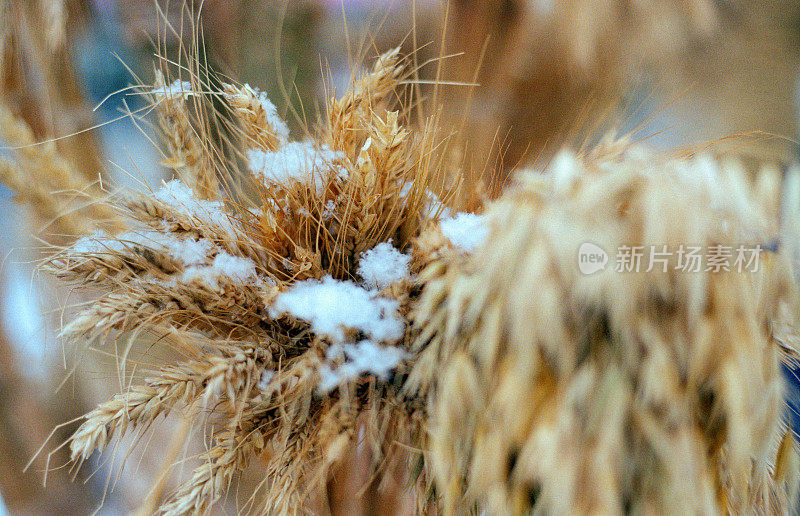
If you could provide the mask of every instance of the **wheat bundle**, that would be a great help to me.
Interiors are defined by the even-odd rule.
[[[435,194],[445,159],[434,121],[412,129],[403,110],[393,110],[404,71],[397,50],[382,55],[342,98],[333,100],[314,139],[293,142],[274,105],[254,87],[227,84],[211,95],[201,83],[159,80],[150,92],[165,138],[165,164],[179,176],[151,193],[92,194],[101,213],[112,213],[119,222],[52,253],[45,269],[72,284],[101,294],[64,327],[63,335],[81,342],[115,343],[122,371],[127,371],[129,343],[139,335],[152,335],[185,358],[159,367],[86,415],[69,442],[73,464],[78,466],[128,431],[142,430],[179,408],[190,425],[209,430],[210,442],[192,475],[159,508],[165,514],[205,513],[230,492],[240,472],[260,460],[268,471],[260,497],[255,492],[240,510],[285,513],[310,512],[333,466],[354,446],[370,450],[369,475],[380,476],[390,462],[399,461],[408,472],[409,492],[420,511],[495,509],[502,513],[542,509],[554,512],[781,510],[795,504],[798,478],[795,445],[783,422],[783,388],[778,370],[785,353],[775,333],[792,329],[793,282],[772,241],[773,227],[735,176],[723,174],[714,159],[663,158],[613,139],[580,158],[564,152],[546,173],[522,173],[514,187],[480,214],[451,212]],[[765,250],[760,263],[686,272],[666,249],[686,244],[717,249]],[[241,193],[223,172],[231,168],[193,111],[213,94],[229,108],[226,121],[236,137],[229,143],[245,166],[235,172]],[[597,250],[642,248],[644,266],[662,249],[654,268],[581,272],[580,249],[588,241]],[[19,195],[33,201],[37,190],[28,185]]]
[[[444,256],[432,262],[422,274],[428,282],[416,310],[418,359],[406,388],[429,395],[431,410],[430,457],[446,509],[452,513],[487,504],[498,513],[728,513],[785,513],[797,506],[798,460],[792,433],[785,425],[780,322],[791,309],[793,282],[783,257],[769,250],[775,239],[744,185],[711,158],[665,159],[617,141],[603,145],[580,159],[565,151],[556,159],[549,174],[520,173],[515,186],[486,213],[492,231],[482,251],[469,260]],[[687,268],[689,247],[703,260]],[[754,267],[752,252],[737,263],[738,252],[754,251],[761,261]]]
[[[388,108],[403,70],[396,49],[379,57],[372,71],[359,78],[345,97],[331,102],[328,118],[316,141],[293,142],[274,105],[254,87],[225,84],[219,95],[231,109],[227,121],[239,137],[238,151],[247,165],[240,178],[254,198],[236,198],[220,184],[218,158],[203,127],[192,115],[190,101],[203,102],[190,82],[167,82],[160,75],[151,93],[165,141],[165,164],[179,176],[150,194],[122,193],[107,201],[121,216],[127,229],[113,235],[95,231],[51,256],[45,268],[66,281],[106,292],[64,327],[63,336],[101,343],[143,333],[161,335],[187,360],[166,365],[88,414],[69,442],[74,463],[80,464],[129,429],[146,428],[179,406],[197,424],[214,429],[213,442],[189,480],[160,509],[167,515],[206,512],[227,492],[236,474],[257,458],[265,459],[269,478],[263,503],[251,498],[249,509],[298,513],[313,502],[313,493],[353,441],[372,450],[372,468],[378,473],[394,445],[422,432],[422,418],[402,399],[400,375],[407,356],[406,322],[411,284],[410,256],[403,254],[422,225],[444,207],[428,189],[425,154],[432,152],[403,125],[403,114]]]

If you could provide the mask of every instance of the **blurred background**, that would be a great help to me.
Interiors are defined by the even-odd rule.
[[[502,186],[508,171],[518,166],[545,165],[559,146],[588,144],[611,127],[666,150],[704,146],[754,165],[768,163],[782,168],[796,159],[800,65],[800,6],[793,0],[418,0],[414,1],[344,0],[208,0],[201,2],[138,0],[0,0],[0,101],[25,120],[38,140],[56,139],[58,150],[89,178],[101,178],[107,185],[140,188],[166,178],[147,118],[124,113],[145,113],[146,106],[130,85],[152,83],[156,51],[178,62],[194,42],[188,21],[197,16],[204,36],[199,49],[213,71],[265,90],[289,122],[296,139],[312,127],[326,96],[342,93],[363,59],[399,45],[418,69],[419,87],[430,106],[442,105],[445,127],[465,129],[464,155],[488,156],[497,166],[492,178],[482,177],[484,167],[476,167],[475,188],[482,181]],[[67,307],[75,301],[68,288],[35,271],[43,243],[65,243],[2,188],[0,298],[0,514],[87,514],[101,506],[100,514],[128,513],[145,507],[163,467],[163,447],[154,445],[143,460],[121,468],[101,458],[79,472],[66,470],[63,449],[47,456],[75,427],[69,423],[120,389],[113,357],[98,353],[82,356],[56,338]],[[331,492],[332,513],[376,514],[409,510],[390,492],[365,491],[359,499]],[[167,423],[152,441],[167,444],[179,425]],[[22,469],[46,441],[44,451],[24,474]],[[428,84],[439,78],[446,85],[435,89]],[[77,363],[81,369],[64,381]]]

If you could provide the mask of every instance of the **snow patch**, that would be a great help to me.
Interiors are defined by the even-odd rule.
[[[175,179],[163,184],[162,188],[153,194],[155,199],[169,206],[182,215],[201,221],[209,221],[235,238],[238,232],[231,219],[225,210],[223,202],[197,199],[191,189],[179,179]]]
[[[388,379],[390,374],[406,356],[405,350],[392,346],[381,346],[369,340],[365,340],[354,344],[334,344],[329,347],[326,354],[327,361],[319,367],[320,380],[318,386],[320,393],[325,394],[331,391],[344,382],[354,379],[363,374],[372,374],[384,380]],[[336,367],[332,367],[333,361],[341,361],[345,361]]]
[[[393,283],[409,278],[409,272],[410,256],[402,253],[392,245],[391,241],[381,243],[372,249],[362,253],[356,273],[361,277],[368,288],[382,290]]]
[[[265,181],[269,181],[280,184],[287,184],[293,182],[307,182],[314,185],[317,191],[321,192],[331,172],[335,173],[338,178],[344,180],[349,176],[346,169],[341,163],[345,158],[343,153],[332,150],[326,146],[316,147],[313,142],[306,142],[290,142],[283,146],[277,151],[266,151],[258,149],[252,149],[248,151],[248,160],[251,171]]]
[[[231,279],[242,283],[252,280],[256,278],[256,264],[250,259],[231,255],[225,252],[221,252],[215,256],[212,267],[221,274]]]
[[[125,248],[124,244],[117,239],[109,236],[104,231],[100,230],[90,235],[84,236],[76,240],[68,252],[71,256],[123,252]]]
[[[123,233],[113,237],[107,235],[100,230],[91,235],[82,237],[74,243],[69,252],[71,256],[113,253],[123,253],[134,247],[140,247],[167,254],[184,266],[203,264],[217,248],[215,244],[206,239],[180,238],[173,234],[144,229]]]
[[[461,212],[452,217],[445,219],[440,222],[440,227],[445,237],[450,241],[453,246],[466,253],[472,253],[478,248],[483,245],[488,235],[489,230],[486,216]]]
[[[330,338],[335,343],[345,343],[347,330],[357,330],[377,342],[394,342],[402,338],[404,331],[404,324],[397,314],[399,301],[378,297],[376,292],[366,290],[349,281],[338,281],[327,275],[322,281],[308,280],[295,283],[290,289],[278,295],[270,311],[271,316],[275,318],[285,313],[309,323],[316,334]]]
[[[256,271],[256,264],[250,259],[231,255],[225,252],[221,252],[215,256],[212,264],[209,266],[195,266],[187,268],[181,275],[181,281],[185,283],[198,282],[214,290],[220,290],[220,281],[223,277],[228,279],[231,282],[242,284],[259,281]]]

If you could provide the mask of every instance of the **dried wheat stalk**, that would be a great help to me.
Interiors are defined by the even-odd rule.
[[[155,92],[159,123],[168,153],[162,164],[171,169],[189,185],[199,199],[215,199],[218,195],[218,184],[213,163],[205,146],[209,144],[204,141],[204,132],[199,131],[196,124],[192,124],[186,100],[192,93],[191,84],[178,81],[172,84],[165,84],[162,72],[156,72]]]

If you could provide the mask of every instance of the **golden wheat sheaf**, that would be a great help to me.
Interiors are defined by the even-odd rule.
[[[585,157],[562,152],[548,174],[522,173],[506,195],[486,211],[492,228],[487,244],[469,262],[441,256],[420,273],[429,281],[416,308],[418,358],[405,388],[429,396],[431,411],[430,458],[447,513],[487,506],[499,513],[553,512],[620,513],[629,511],[650,513],[791,512],[797,503],[798,457],[791,431],[786,427],[780,350],[773,330],[791,307],[793,283],[784,257],[766,250],[774,240],[745,186],[710,157],[667,159],[620,143],[601,146]],[[761,249],[758,267],[735,267],[736,249]],[[588,243],[590,251],[607,255],[582,273],[579,260]],[[702,248],[703,260],[698,268],[686,268],[684,250]],[[733,249],[728,266],[721,266],[709,253]],[[641,252],[640,266],[630,263],[631,250]]]
[[[288,129],[266,97],[253,87],[226,84],[218,94],[229,109],[225,123],[238,140],[229,143],[246,167],[238,172],[238,190],[225,180],[218,150],[198,114],[206,87],[181,80],[170,83],[159,75],[151,94],[164,139],[164,164],[178,176],[150,194],[121,193],[108,202],[124,219],[126,229],[111,235],[96,231],[50,258],[47,268],[66,281],[104,292],[63,329],[64,336],[99,343],[156,334],[188,360],[164,365],[88,414],[69,442],[73,461],[79,465],[128,430],[147,428],[161,417],[180,407],[189,420],[214,429],[213,441],[191,476],[160,508],[166,514],[203,513],[220,500],[251,461],[263,458],[269,474],[262,503],[250,497],[247,510],[303,512],[315,503],[311,494],[326,478],[326,472],[356,440],[371,450],[371,471],[379,472],[397,441],[411,443],[422,432],[421,403],[405,402],[399,387],[407,354],[406,321],[414,266],[409,270],[411,240],[442,207],[428,186],[422,163],[430,148],[404,125],[405,112],[391,108],[403,68],[396,49],[379,57],[372,69],[353,83],[352,90],[329,104],[328,115],[316,139],[290,142]]]

